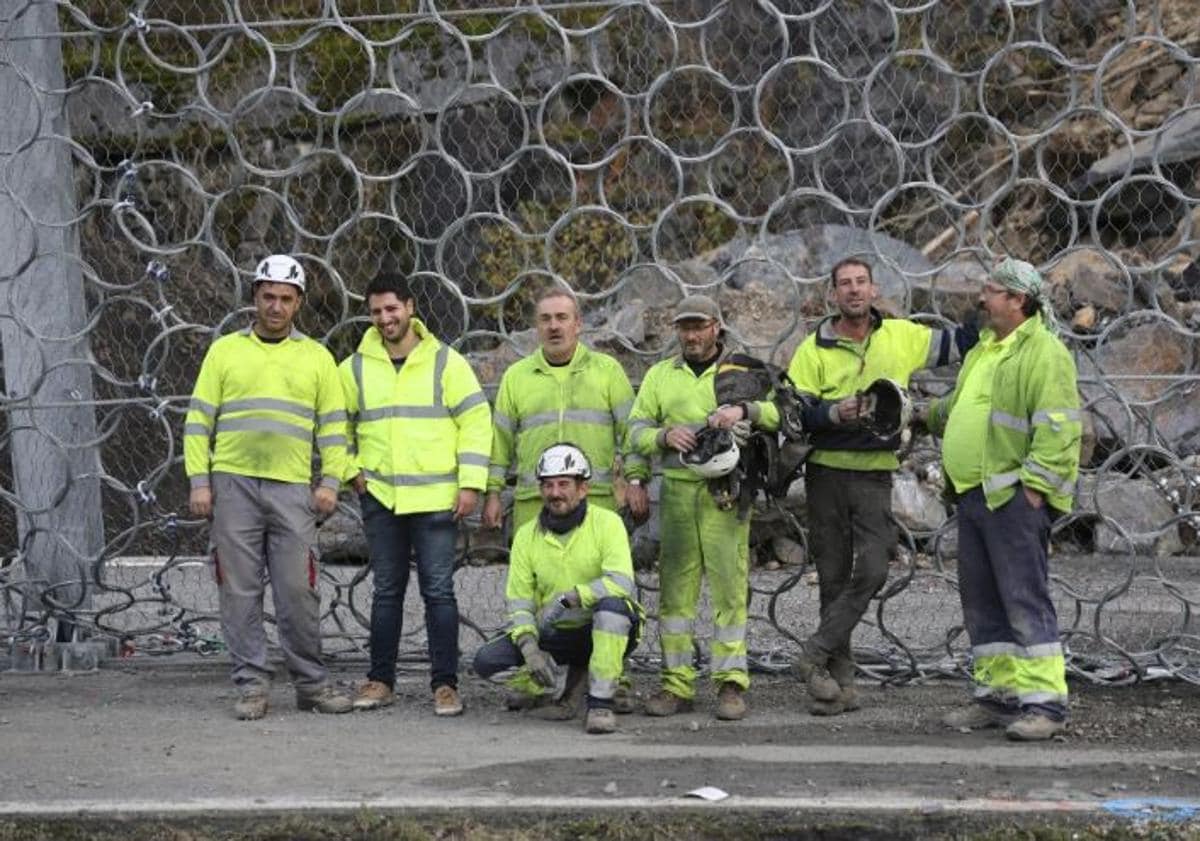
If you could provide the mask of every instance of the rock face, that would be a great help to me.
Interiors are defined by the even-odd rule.
[[[1079,496],[1079,512],[1096,517],[1094,537],[1096,552],[1115,554],[1149,554],[1160,557],[1184,553],[1187,548],[1175,509],[1168,497],[1169,486],[1160,486],[1150,479],[1132,479],[1117,475],[1105,475],[1098,480],[1092,477],[1083,482]]]

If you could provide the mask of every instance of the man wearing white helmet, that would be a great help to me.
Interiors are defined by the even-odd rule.
[[[544,505],[536,519],[523,525],[514,536],[506,585],[507,631],[478,650],[473,668],[483,678],[522,666],[508,682],[511,691],[507,704],[510,709],[529,709],[541,718],[573,719],[587,669],[587,733],[602,734],[616,731],[614,700],[627,654],[638,644],[642,611],[634,599],[635,582],[627,534],[621,517],[609,510],[587,504],[591,467],[580,448],[563,442],[545,449],[535,468]],[[561,694],[550,690],[562,683]]]
[[[255,319],[250,326],[212,342],[200,369],[183,429],[185,465],[191,488],[189,504],[192,515],[212,519],[212,556],[219,593],[221,625],[239,695],[234,711],[238,719],[258,719],[267,713],[269,684],[272,676],[263,621],[264,577],[270,580],[280,644],[300,709],[332,714],[351,711],[351,699],[333,690],[321,656],[320,621],[315,513],[327,516],[336,507],[338,487],[348,476],[343,396],[334,360],[324,346],[300,333],[292,324],[303,301],[306,273],[291,256],[274,255],[258,263],[253,284]],[[312,462],[314,439],[320,455],[320,474],[314,489]]]
[[[648,459],[658,455],[662,460],[663,478],[660,506],[660,588],[659,623],[663,662],[660,690],[645,705],[647,715],[668,716],[692,708],[696,676],[693,635],[702,577],[707,577],[713,609],[713,636],[711,644],[711,675],[718,688],[716,718],[739,721],[748,713],[743,693],[749,686],[746,637],[750,519],[740,519],[737,510],[719,505],[708,488],[708,480],[728,473],[737,460],[729,430],[739,426],[748,433],[751,425],[774,431],[779,425],[778,409],[768,400],[717,406],[715,376],[728,351],[722,342],[724,326],[716,301],[698,294],[681,300],[674,318],[681,353],[652,366],[643,380],[630,415],[627,450],[642,457],[640,461],[627,460],[629,478],[649,481]],[[636,483],[627,494],[634,515],[646,510],[646,490]]]

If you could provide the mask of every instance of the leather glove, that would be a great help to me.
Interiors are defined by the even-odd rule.
[[[734,423],[730,429],[732,437],[739,447],[744,447],[748,442],[753,430],[752,422],[748,419],[744,419]]]
[[[551,657],[538,646],[537,638],[530,634],[520,637],[519,646],[526,666],[535,682],[544,687],[549,688],[555,685],[556,672],[555,665]]]

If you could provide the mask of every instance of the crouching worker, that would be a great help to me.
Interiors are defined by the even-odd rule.
[[[510,692],[505,704],[512,710],[529,710],[538,717],[553,720],[574,719],[587,677],[586,732],[601,734],[616,731],[615,712],[630,710],[628,699],[618,698],[625,658],[637,646],[643,614],[634,597],[634,575],[626,530],[619,515],[586,502],[591,468],[580,448],[561,442],[544,450],[535,469],[543,505],[538,517],[520,527],[513,538],[506,589],[508,627],[506,634],[488,642],[478,652],[473,664],[477,674],[488,679],[508,670],[519,669],[507,682]]]

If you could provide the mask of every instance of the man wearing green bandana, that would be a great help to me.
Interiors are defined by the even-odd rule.
[[[1052,513],[1071,510],[1079,466],[1081,426],[1075,364],[1068,350],[1047,325],[1041,274],[1029,263],[1009,258],[996,265],[982,288],[978,305],[985,325],[977,345],[967,354],[953,392],[930,405],[925,414],[930,430],[943,435],[943,468],[957,495],[959,591],[974,664],[974,703],[947,715],[943,723],[958,730],[1004,726],[1010,740],[1033,741],[1051,739],[1067,727],[1067,684],[1056,614],[1049,592],[1047,556]]]

